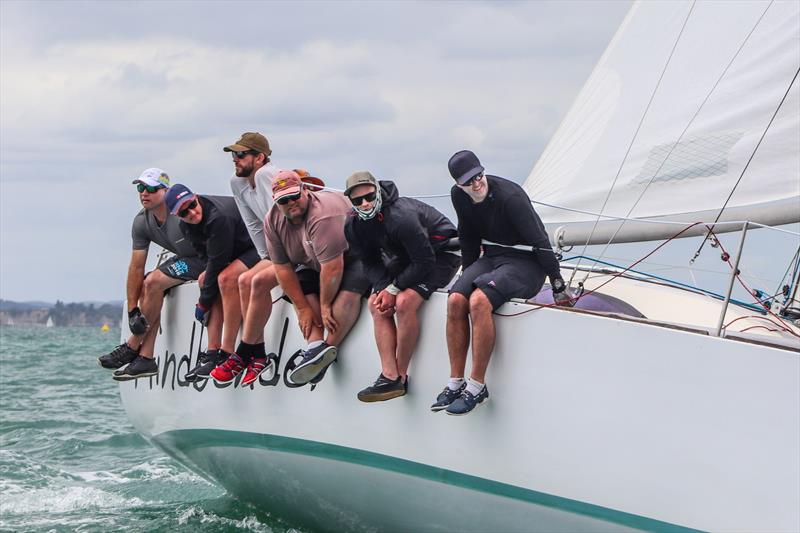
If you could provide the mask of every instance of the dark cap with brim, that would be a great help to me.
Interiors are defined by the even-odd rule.
[[[174,184],[167,192],[164,201],[170,213],[175,214],[179,211],[182,205],[188,201],[192,200],[195,196],[189,188],[182,184]]]
[[[268,141],[265,136],[257,132],[246,132],[242,134],[240,139],[233,144],[222,148],[226,152],[253,151],[265,154],[266,156],[270,156],[272,154]]]
[[[454,154],[448,162],[448,168],[452,177],[459,185],[463,185],[471,179],[485,170],[476,156],[472,151],[466,150],[462,150]]]
[[[377,188],[378,187],[378,183],[375,177],[370,172],[364,171],[354,172],[347,180],[344,194],[348,197],[354,188],[360,185],[371,185]]]

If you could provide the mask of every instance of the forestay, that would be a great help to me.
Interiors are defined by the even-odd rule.
[[[797,77],[800,61],[800,3],[793,1],[755,2],[652,2],[635,3],[523,187],[533,200],[612,217],[635,218],[662,218],[688,221],[715,220],[725,205],[722,220],[748,220],[774,225],[800,221],[800,96]],[[620,242],[665,238],[681,230],[672,225],[648,226],[609,220],[592,215],[537,206],[550,231],[564,225],[563,244],[585,243],[591,234],[591,243]]]

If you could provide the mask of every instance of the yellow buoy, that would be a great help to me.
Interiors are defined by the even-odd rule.
[[[102,328],[101,326],[101,331],[106,332],[107,332],[111,329],[110,328],[108,324],[103,324]]]

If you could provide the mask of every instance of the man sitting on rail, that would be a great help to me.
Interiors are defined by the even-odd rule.
[[[555,300],[558,304],[569,305],[570,297],[560,273],[559,263],[552,249],[543,224],[522,187],[507,179],[484,174],[484,168],[472,151],[463,150],[453,154],[448,163],[449,172],[456,183],[451,190],[451,199],[458,217],[458,229],[462,260],[462,274],[451,287],[448,302],[446,333],[451,370],[450,380],[431,407],[432,411],[446,410],[449,415],[465,415],[487,400],[489,395],[485,382],[485,375],[495,342],[495,328],[492,312],[512,298],[532,298],[542,287],[545,275],[549,276]],[[464,382],[467,351],[470,343],[470,324],[472,347],[472,369],[470,378]]]
[[[181,219],[180,227],[184,235],[194,246],[205,261],[205,270],[200,279],[200,295],[195,310],[195,318],[208,327],[208,351],[218,353],[221,360],[233,351],[241,323],[238,279],[240,275],[259,261],[259,256],[232,197],[197,195],[183,184],[173,185],[165,199],[170,212]],[[207,378],[194,369],[188,373],[196,379]],[[237,312],[229,312],[233,308]]]
[[[373,318],[375,337],[381,361],[381,373],[374,383],[358,393],[358,399],[365,402],[382,401],[405,395],[408,387],[408,367],[419,336],[420,327],[417,315],[422,304],[439,288],[446,286],[458,269],[460,261],[458,256],[445,250],[449,241],[457,235],[456,228],[446,217],[433,207],[413,198],[401,197],[393,181],[377,181],[370,172],[356,172],[348,178],[345,191],[351,202],[356,215],[348,220],[345,231],[351,250],[361,258],[367,277],[372,285],[372,294],[369,298],[369,308]]]
[[[203,262],[189,242],[184,239],[177,219],[169,216],[164,200],[169,184],[169,177],[162,169],[148,168],[134,181],[143,207],[134,218],[131,231],[133,247],[127,278],[127,302],[130,336],[127,341],[97,360],[104,368],[115,369],[128,365],[114,374],[114,380],[125,380],[153,376],[158,372],[158,366],[154,359],[154,347],[165,290],[187,281],[197,279],[203,268]],[[151,241],[176,255],[159,265],[157,269],[145,274],[145,267]]]
[[[349,252],[344,230],[345,221],[351,212],[350,203],[343,194],[336,192],[316,192],[307,187],[295,171],[282,171],[274,178],[272,186],[274,205],[270,211],[266,223],[268,249],[281,287],[294,306],[302,334],[308,344],[303,354],[303,359],[288,377],[294,384],[301,385],[318,380],[337,356],[337,348],[356,321],[360,311],[361,299],[369,291],[369,282],[364,275],[362,262]]]

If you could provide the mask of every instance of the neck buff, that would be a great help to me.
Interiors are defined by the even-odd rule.
[[[379,186],[376,190],[376,198],[371,207],[367,210],[363,210],[359,207],[353,206],[354,210],[360,219],[365,220],[369,220],[373,218],[380,212],[382,205],[382,201],[381,190]]]

